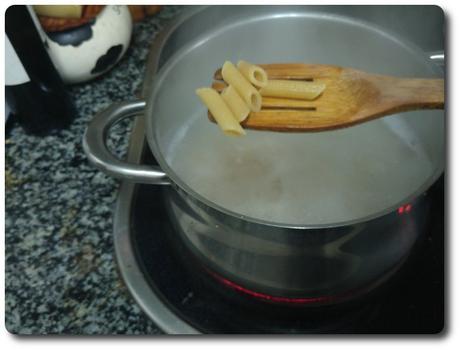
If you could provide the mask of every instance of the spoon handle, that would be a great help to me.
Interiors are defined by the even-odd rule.
[[[383,100],[387,103],[393,104],[397,108],[394,112],[407,110],[424,109],[444,109],[444,79],[395,79],[397,78],[389,80],[381,80],[379,84]]]

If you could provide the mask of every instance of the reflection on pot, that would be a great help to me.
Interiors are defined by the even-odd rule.
[[[423,219],[427,209],[427,204],[423,196],[412,205],[412,210],[404,216],[394,212],[375,220],[350,226],[319,229],[292,229],[252,223],[239,218],[226,215],[203,205],[179,189],[167,188],[165,192],[165,202],[170,218],[178,233],[177,237],[187,245],[194,256],[218,275],[234,284],[255,292],[273,296],[293,298],[316,298],[328,296],[327,302],[333,302],[332,296],[345,295],[350,298],[357,296],[353,291],[363,290],[381,283],[392,274],[407,256],[422,231]]]

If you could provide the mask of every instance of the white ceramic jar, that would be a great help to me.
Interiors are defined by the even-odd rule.
[[[70,84],[82,82],[90,80],[104,73],[114,66],[123,55],[128,47],[130,41],[132,30],[132,19],[127,5],[107,5],[93,20],[81,26],[62,31],[52,33],[48,33],[45,43],[51,58],[65,83]]]

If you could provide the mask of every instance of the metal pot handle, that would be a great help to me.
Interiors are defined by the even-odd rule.
[[[164,185],[170,184],[170,180],[160,167],[128,163],[118,159],[108,150],[106,143],[109,129],[124,118],[131,117],[142,114],[145,108],[146,104],[144,100],[138,100],[136,101],[122,102],[113,104],[106,109],[98,113],[89,124],[85,132],[83,139],[83,148],[90,162],[96,167],[105,173],[113,177],[134,182],[140,183]]]

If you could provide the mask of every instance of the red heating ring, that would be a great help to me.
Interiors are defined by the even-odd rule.
[[[301,298],[292,298],[286,297],[274,296],[267,294],[254,291],[246,288],[228,279],[223,277],[212,271],[206,268],[204,269],[222,284],[235,290],[253,297],[258,299],[276,303],[303,304],[323,303],[332,302],[337,302],[346,299],[355,294],[355,291],[351,291],[347,293],[339,295],[333,296],[328,296]],[[412,208],[412,204],[405,204],[407,205],[400,206],[397,211],[399,215],[406,214],[410,212]]]
[[[400,206],[398,209],[398,214],[400,214],[401,215],[405,213],[409,213],[411,211],[412,207],[412,205],[410,204],[405,204],[407,205]]]
[[[330,296],[295,298],[275,296],[270,295],[254,291],[246,288],[217,274],[209,269],[205,269],[208,273],[220,282],[226,286],[255,298],[269,302],[291,304],[304,304],[323,303],[342,300],[354,294],[352,292],[336,296]]]

